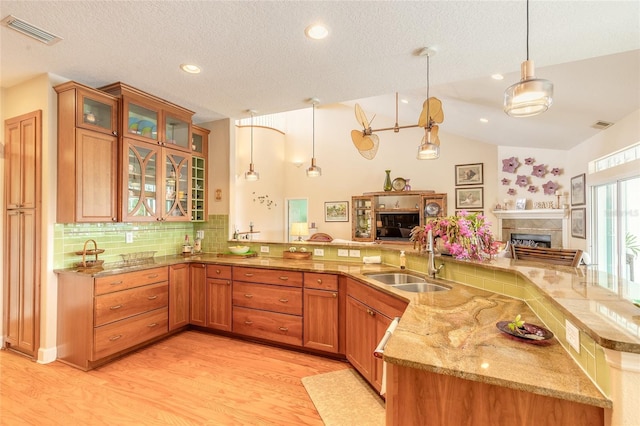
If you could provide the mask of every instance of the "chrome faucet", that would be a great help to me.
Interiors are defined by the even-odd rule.
[[[435,263],[435,256],[434,241],[433,237],[432,230],[429,230],[427,236],[427,243],[428,261],[427,270],[428,276],[435,279],[439,271],[444,265],[443,264],[436,268]]]

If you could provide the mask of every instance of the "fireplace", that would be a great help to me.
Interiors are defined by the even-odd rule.
[[[531,209],[529,210],[494,210],[493,212],[498,219],[497,228],[497,238],[502,241],[513,240],[512,234],[519,234],[527,236],[525,237],[519,237],[520,240],[532,240],[539,244],[537,246],[552,248],[565,248],[569,247],[569,209]]]
[[[510,233],[510,243],[516,245],[535,247],[551,248],[551,235],[547,234],[537,234],[515,233]]]

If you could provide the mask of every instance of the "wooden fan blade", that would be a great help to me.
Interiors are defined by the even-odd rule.
[[[362,131],[352,130],[351,135],[352,141],[354,145],[359,151],[368,150],[373,147],[373,142],[370,137],[374,135],[369,136],[365,136]]]
[[[440,146],[440,142],[438,134],[439,130],[439,126],[435,125],[431,127],[431,141],[434,145],[439,146]]]
[[[364,129],[369,128],[370,125],[368,120],[364,112],[358,103],[356,103],[354,109],[356,118],[359,124],[362,125]]]
[[[419,117],[418,124],[421,127],[427,127],[428,123],[427,116],[427,109],[431,117],[431,120],[437,123],[441,123],[444,118],[444,114],[442,108],[442,104],[440,100],[434,97],[432,97],[423,102],[423,108]]]
[[[376,155],[378,150],[379,144],[379,138],[377,135],[373,134],[367,136],[372,143],[373,145],[371,149],[367,150],[359,150],[359,153],[365,158],[369,160],[373,159]]]

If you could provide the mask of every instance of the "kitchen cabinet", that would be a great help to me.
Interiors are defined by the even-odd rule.
[[[207,309],[206,316],[206,327],[224,331],[232,331],[232,267],[221,265],[207,265],[206,271],[206,305]]]
[[[121,132],[122,136],[152,145],[169,146],[182,151],[191,153],[191,120],[194,112],[120,82],[99,88],[100,90],[121,98]]]
[[[117,126],[118,98],[74,82],[68,82],[54,87],[58,95],[58,171],[57,182],[58,188],[57,223],[112,222],[118,221],[118,149]]]
[[[433,191],[388,191],[386,192],[374,192],[352,197],[352,211],[353,215],[352,230],[352,239],[356,241],[369,241],[410,242],[410,231],[417,225],[424,225],[425,218],[446,216],[447,210],[447,194],[437,194]]]
[[[393,318],[401,316],[407,306],[407,302],[361,283],[352,279],[347,279],[346,318],[347,335],[346,340],[346,355],[348,360],[375,389],[380,391],[382,383],[383,361],[374,357],[373,352],[391,322]]]
[[[207,309],[206,302],[206,269],[207,265],[200,263],[190,264],[190,318],[189,320],[190,324],[203,327],[206,325],[206,315]]]
[[[259,268],[239,267],[233,266],[233,289],[232,294],[233,310],[232,329],[234,333],[291,345],[302,346],[303,319],[302,314],[302,296],[303,276],[302,272],[281,270],[272,270]]]
[[[192,139],[192,149],[191,184],[191,221],[207,221],[207,168],[208,140],[209,130],[197,126],[193,126]]]
[[[190,296],[190,272],[189,263],[170,265],[169,268],[169,332],[189,325]]]
[[[5,200],[3,248],[4,254],[3,289],[4,343],[7,347],[23,353],[32,358],[36,357],[39,346],[40,324],[39,308],[40,304],[40,271],[41,255],[40,251],[41,197],[41,181],[42,111],[37,111],[5,120],[5,153],[4,168]]]
[[[123,166],[123,184],[122,191],[125,195],[122,207],[122,216],[124,221],[190,221],[190,193],[191,155],[186,153],[158,146],[154,146],[124,137],[124,146],[122,162]]]
[[[341,297],[340,296],[337,275],[304,272],[304,318],[303,347],[320,350],[327,352],[340,353],[340,332],[339,318]]]
[[[169,292],[168,284],[169,274],[167,267],[158,267],[138,271],[97,277],[79,272],[61,273],[58,278],[58,305],[57,354],[59,360],[84,370],[88,370],[145,343],[167,334],[169,318],[168,306]]]

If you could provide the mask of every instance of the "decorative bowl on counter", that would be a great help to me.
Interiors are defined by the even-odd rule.
[[[248,246],[230,246],[229,249],[233,254],[244,254],[248,252],[250,247]]]

